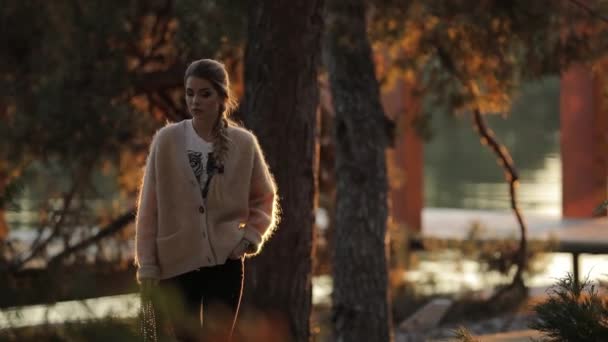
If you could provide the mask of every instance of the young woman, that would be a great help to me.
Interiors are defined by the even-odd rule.
[[[243,259],[257,254],[275,227],[278,217],[276,187],[256,138],[251,132],[237,126],[228,116],[235,104],[230,92],[227,72],[221,63],[207,58],[191,63],[184,74],[186,106],[193,119],[166,125],[157,132],[152,140],[139,197],[136,222],[135,261],[138,268],[137,279],[145,293],[158,288],[161,295],[158,309],[162,321],[168,321],[175,335],[182,340],[200,340],[201,336],[217,341],[231,336],[235,325],[242,291]]]

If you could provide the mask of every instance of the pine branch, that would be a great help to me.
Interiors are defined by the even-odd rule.
[[[547,300],[535,306],[534,309],[539,319],[531,324],[531,328],[541,331],[547,337],[547,341],[608,341],[608,301],[600,295],[597,286],[586,279],[581,283],[576,282],[572,274],[568,274],[565,278],[560,279],[549,291]]]

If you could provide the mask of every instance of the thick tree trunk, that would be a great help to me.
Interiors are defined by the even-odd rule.
[[[318,122],[318,101],[317,70],[320,58],[320,45],[322,0],[281,1],[266,0],[254,2],[250,7],[248,38],[245,56],[245,89],[244,114],[246,125],[256,133],[278,185],[282,217],[279,227],[260,255],[247,261],[244,300],[283,322],[273,322],[273,329],[280,331],[282,326],[291,337],[282,340],[306,341],[310,339],[310,317],[312,302],[312,288],[311,281],[314,209],[316,198],[316,172],[318,161],[318,150],[315,139]]]
[[[334,341],[388,341],[392,339],[391,318],[388,300],[386,246],[387,188],[385,149],[387,145],[386,120],[380,101],[379,88],[375,75],[371,49],[366,33],[365,0],[348,1],[328,0],[326,8],[326,36],[324,40],[324,57],[329,73],[330,86],[335,110],[336,178],[337,182],[336,197],[335,253],[333,261],[333,303]]]

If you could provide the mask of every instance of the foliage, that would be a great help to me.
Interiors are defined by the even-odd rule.
[[[19,210],[19,204],[14,200],[23,193],[26,183],[30,180],[27,175],[23,174],[12,178],[11,181],[6,184],[4,188],[4,192],[0,194],[0,208],[7,208],[15,210]]]
[[[475,340],[468,330],[463,327],[461,327],[455,331],[455,337],[458,341],[465,342],[476,342],[479,340]]]
[[[464,255],[477,259],[481,263],[483,271],[496,271],[504,275],[508,275],[516,265],[518,256],[518,240],[514,237],[501,238],[490,240],[483,236],[483,226],[478,223],[474,223],[466,238],[460,247]],[[530,275],[537,273],[545,266],[543,262],[543,253],[548,252],[555,246],[556,242],[553,238],[546,241],[530,241],[527,250],[527,261],[525,271]]]
[[[136,321],[132,320],[123,320],[109,317],[90,321],[80,322],[70,322],[59,325],[49,325],[41,327],[12,328],[4,330],[0,335],[0,342],[25,341],[70,341],[74,342],[97,341],[140,341],[141,339],[137,333]]]
[[[598,216],[603,214],[604,213],[605,213],[608,208],[608,200],[605,200],[604,202],[599,205],[598,206],[594,211],[594,215],[598,215]]]
[[[593,9],[578,1],[557,1],[544,0],[531,3],[520,0],[507,1],[487,0],[476,3],[468,1],[413,1],[404,6],[400,1],[386,0],[376,2],[376,12],[372,16],[371,35],[384,38],[377,45],[377,50],[388,51],[395,67],[385,67],[384,77],[390,79],[395,74],[404,75],[407,81],[417,85],[418,92],[438,105],[447,107],[449,112],[469,111],[474,113],[474,129],[480,134],[482,145],[489,145],[498,158],[509,183],[513,210],[518,220],[521,232],[520,244],[515,256],[518,267],[511,285],[501,293],[513,287],[523,287],[522,273],[526,263],[526,225],[517,205],[516,189],[519,178],[508,150],[498,142],[492,130],[488,129],[481,114],[494,113],[506,113],[515,91],[523,81],[535,80],[548,75],[560,74],[574,64],[591,61],[596,62],[605,55],[608,47],[608,37],[605,22],[589,15],[606,8],[607,1],[598,1]],[[417,114],[416,125],[428,137],[428,116]],[[386,71],[392,69],[400,71],[391,73]]]
[[[481,272],[497,272],[503,275],[508,275],[512,272],[517,260],[517,248],[518,240],[514,237],[509,236],[492,238],[483,232],[487,229],[478,222],[474,222],[471,227],[466,237],[462,239],[448,240],[433,238],[428,238],[420,239],[420,243],[423,244],[425,249],[431,252],[436,252],[442,250],[455,250],[459,252],[463,258],[475,260],[480,263]],[[544,253],[551,251],[557,241],[551,238],[547,241],[535,240],[530,241],[527,253],[528,262],[525,270],[529,277],[541,271],[546,265]]]
[[[182,103],[182,75],[188,61],[204,57],[223,58],[228,61],[238,58],[243,43],[245,0],[220,1],[92,1],[70,0],[59,2],[20,1],[8,3],[0,9],[0,37],[7,45],[0,54],[0,220],[4,220],[3,209],[14,209],[22,199],[32,200],[25,210],[38,216],[33,225],[41,234],[46,230],[60,244],[77,236],[83,239],[94,235],[99,226],[131,208],[123,203],[133,199],[137,189],[149,141],[154,131],[166,120],[178,120],[186,116]],[[44,256],[47,242],[41,238],[37,256]],[[14,260],[18,263],[32,256],[21,255]],[[92,227],[85,232],[76,227]]]
[[[394,62],[385,68],[384,78],[389,79],[397,74],[420,79],[424,85],[422,93],[437,99],[437,103],[456,111],[478,106],[485,113],[505,112],[522,81],[535,80],[547,75],[559,74],[573,63],[593,61],[604,55],[608,46],[606,23],[592,16],[571,1],[558,2],[549,0],[531,2],[520,0],[507,1],[487,0],[479,2],[463,1],[412,1],[405,5],[401,1],[387,0],[377,0],[370,27],[370,33],[379,48],[388,48]],[[593,10],[601,13],[608,5],[608,1],[595,1]]]
[[[204,56],[213,57],[237,49],[242,42],[243,21],[236,13],[243,13],[243,2],[236,1],[183,2],[89,1],[73,1],[39,3],[29,1],[13,2],[3,7],[0,13],[3,40],[8,42],[7,48],[0,52],[2,89],[7,89],[0,96],[2,122],[0,129],[3,143],[0,152],[3,161],[0,170],[11,170],[30,160],[48,160],[57,156],[63,165],[84,164],[109,158],[116,166],[121,163],[120,155],[143,151],[152,131],[166,117],[173,118],[178,114],[167,111],[181,111],[181,101],[172,99],[173,91],[179,91],[183,70],[171,67],[183,66],[190,60]],[[232,29],[226,32],[218,28],[217,21],[228,20]],[[174,72],[168,76],[151,78],[163,71]]]
[[[603,288],[604,294],[600,293],[600,287],[586,280],[579,284],[574,281],[573,275],[570,274],[566,277],[558,280],[548,293],[549,298],[545,302],[535,305],[534,310],[538,316],[539,320],[533,323],[531,327],[544,333],[546,337],[545,341],[608,341],[608,298],[606,294],[606,288]]]

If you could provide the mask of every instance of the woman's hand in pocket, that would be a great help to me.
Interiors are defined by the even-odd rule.
[[[243,238],[231,253],[229,257],[231,259],[238,259],[242,258],[249,249],[251,244],[249,241],[244,238]]]

